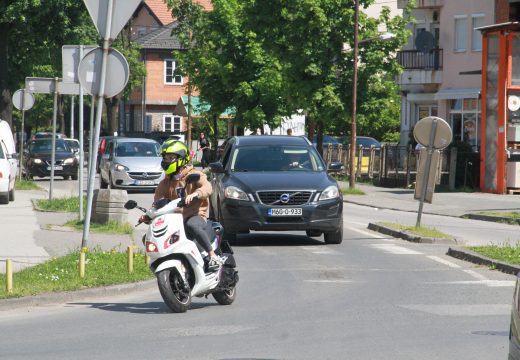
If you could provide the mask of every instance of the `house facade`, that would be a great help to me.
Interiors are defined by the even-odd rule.
[[[141,88],[134,91],[124,106],[124,114],[123,127],[125,132],[140,132],[149,133],[153,132],[180,133],[186,131],[187,117],[176,114],[175,110],[180,98],[186,94],[186,78],[174,74],[176,65],[175,52],[182,51],[182,47],[176,38],[170,35],[175,24],[174,19],[164,0],[146,0],[137,8],[132,21],[132,40],[142,45],[141,53],[147,74],[143,79]],[[198,0],[197,2],[207,10],[212,9],[211,0]]]
[[[451,125],[454,141],[467,142],[477,152],[479,148],[479,129],[481,121],[481,102],[482,36],[478,28],[495,23],[495,3],[488,0],[455,1],[441,0],[418,0],[412,15],[417,21],[407,25],[412,34],[407,45],[397,54],[398,60],[405,71],[396,79],[401,91],[401,145],[413,143],[413,128],[418,121],[427,116],[437,116],[446,120]],[[407,6],[408,0],[398,0],[399,9]]]

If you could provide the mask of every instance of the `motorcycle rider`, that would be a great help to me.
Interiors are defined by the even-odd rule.
[[[196,183],[188,184],[186,188],[185,201],[185,206],[174,210],[183,214],[185,229],[187,233],[192,235],[197,243],[209,254],[210,258],[208,265],[208,271],[216,271],[222,262],[219,256],[216,255],[212,248],[210,238],[205,229],[208,215],[209,203],[208,198],[212,191],[212,187],[205,174],[197,170],[189,163],[190,159],[188,147],[182,142],[177,140],[166,140],[161,147],[161,154],[163,158],[161,166],[165,172],[165,178],[160,182],[155,191],[154,198],[154,203],[163,198],[174,200],[180,196],[176,190],[185,186],[185,178],[189,175],[195,173],[199,174],[200,178]],[[145,214],[139,220],[148,224],[150,220]]]

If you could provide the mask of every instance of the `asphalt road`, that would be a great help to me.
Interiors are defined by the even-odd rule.
[[[416,244],[390,238],[365,230],[368,222],[384,220],[386,216],[405,216],[399,212],[389,214],[366,207],[346,204],[344,242],[339,245],[324,245],[321,238],[313,239],[296,233],[264,234],[255,233],[239,237],[240,244],[235,249],[240,277],[236,302],[230,306],[220,306],[211,298],[194,299],[192,309],[185,314],[173,314],[168,311],[155,287],[125,295],[85,299],[75,302],[0,312],[0,341],[1,357],[8,359],[109,359],[117,358],[140,359],[368,359],[458,359],[507,359],[509,320],[514,277],[445,256],[447,245]]]

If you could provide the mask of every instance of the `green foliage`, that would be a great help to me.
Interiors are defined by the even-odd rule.
[[[471,250],[492,259],[503,262],[516,265],[520,264],[520,245],[516,244],[514,245],[506,244],[500,245],[502,246],[496,245],[483,246],[473,247],[467,247]]]
[[[54,198],[50,200],[48,199],[40,199],[36,201],[36,204],[40,209],[48,211],[65,212],[79,212],[79,197],[65,197],[61,198]],[[84,205],[87,203],[84,201]]]
[[[18,190],[42,190],[35,182],[31,180],[27,180],[23,179],[21,180],[17,178],[15,184],[15,189]]]
[[[422,226],[418,227],[412,226],[408,226],[397,223],[383,222],[382,225],[398,230],[409,232],[409,233],[424,237],[437,238],[445,239],[447,238],[451,238],[451,236],[444,233],[436,229]]]
[[[102,233],[115,234],[132,235],[134,228],[131,224],[127,223],[122,223],[115,221],[110,221],[103,224],[97,224],[99,223],[92,222],[89,228],[92,232]],[[83,230],[83,220],[72,220],[65,223],[64,226],[70,226],[79,231]]]
[[[11,295],[5,292],[6,274],[0,274],[0,299],[36,295],[44,293],[70,291],[109,285],[142,281],[154,277],[143,259],[144,254],[140,252],[134,253],[134,271],[129,274],[127,263],[127,253],[121,252],[117,248],[110,251],[94,250],[86,254],[85,278],[79,278],[79,250],[60,258],[54,258],[44,263],[20,271],[13,274],[13,291]]]

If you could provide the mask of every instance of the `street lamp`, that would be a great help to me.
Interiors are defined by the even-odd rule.
[[[356,165],[355,167],[356,145],[356,116],[357,110],[356,108],[357,98],[358,56],[359,44],[362,43],[374,40],[379,40],[383,41],[390,40],[396,36],[392,33],[384,33],[378,36],[379,37],[365,39],[361,41],[358,40],[359,20],[359,0],[355,0],[354,29],[353,66],[352,95],[352,103],[351,142],[349,168],[350,177],[349,180],[349,187],[354,189],[355,185]],[[344,46],[344,51],[349,50]]]

